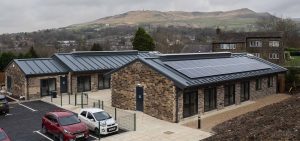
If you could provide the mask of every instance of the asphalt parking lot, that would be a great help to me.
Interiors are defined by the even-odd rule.
[[[13,141],[52,141],[57,140],[51,135],[47,134],[43,134],[40,132],[41,128],[41,120],[44,114],[48,112],[61,109],[59,107],[40,101],[33,101],[31,102],[25,102],[20,104],[16,103],[14,104],[10,104],[10,113],[6,115],[0,115],[0,127],[3,128]],[[97,139],[92,133],[88,140],[93,140]],[[103,136],[103,138],[107,137],[108,136]]]

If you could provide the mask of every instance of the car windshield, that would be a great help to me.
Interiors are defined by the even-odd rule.
[[[93,113],[97,121],[101,121],[104,120],[112,118],[111,117],[109,114],[103,111],[101,112]]]
[[[6,139],[6,134],[5,136],[4,132],[0,132],[0,140],[2,140]]]
[[[60,125],[64,126],[69,125],[80,123],[80,120],[74,115],[70,116],[68,116],[59,118],[59,121]]]

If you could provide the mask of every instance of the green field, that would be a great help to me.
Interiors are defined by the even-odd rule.
[[[300,56],[291,56],[292,59],[290,61],[286,61],[285,66],[300,66]]]

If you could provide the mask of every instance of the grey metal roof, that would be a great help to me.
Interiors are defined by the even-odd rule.
[[[134,50],[130,51],[101,51],[97,52],[93,51],[94,52],[88,51],[81,52],[65,53],[59,53],[55,54],[52,58],[56,60],[58,60],[68,67],[71,71],[76,72],[98,71],[105,70],[112,70],[118,68],[139,57],[147,57],[156,56],[154,55],[159,53],[157,52],[140,52]]]
[[[177,87],[182,88],[204,85],[226,81],[246,78],[270,74],[283,72],[287,71],[287,69],[257,57],[251,55],[245,54],[218,53],[212,53],[213,58],[209,58],[207,53],[201,55],[201,54],[187,54],[179,55],[181,54],[175,55],[165,55],[154,57],[144,58],[140,58],[136,59],[146,64],[155,70],[161,73],[174,82]],[[230,68],[232,72],[226,70],[222,70],[225,68],[206,67],[205,72],[193,72],[196,73],[206,73],[214,71],[219,68],[218,72],[222,72],[220,74],[212,75],[207,75],[196,77],[189,77],[185,74],[169,66],[168,63],[172,63],[178,61],[185,61],[184,63],[193,67],[194,64],[192,62],[196,60],[202,60],[201,62],[204,66],[208,66],[208,64],[212,63],[211,59],[222,62],[226,67],[226,62],[222,61],[225,59],[233,59],[230,61],[237,61],[241,60],[248,61],[255,64],[251,65],[256,68],[256,65],[262,65],[267,68],[261,69],[262,68],[257,69],[253,69],[246,71],[240,71],[240,67],[236,67]],[[126,66],[122,67],[110,72],[109,74],[113,73]],[[204,57],[200,57],[203,55]]]
[[[67,73],[68,71],[68,69],[66,68],[60,63],[50,58],[36,58],[34,59],[14,59],[14,61],[26,75],[34,75],[51,74],[60,74]]]

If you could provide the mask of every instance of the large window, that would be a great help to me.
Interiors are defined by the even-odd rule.
[[[279,59],[279,54],[277,53],[269,53],[269,59]]]
[[[273,78],[274,77],[270,76],[268,78],[268,87],[273,87]]]
[[[91,91],[91,76],[89,75],[87,76],[78,76],[77,79],[77,92],[82,92]]]
[[[234,104],[235,102],[235,85],[233,84],[228,84],[230,85],[225,85],[224,88],[225,92],[224,99],[224,106],[228,106]]]
[[[250,47],[262,47],[262,41],[250,41],[249,44]]]
[[[183,109],[183,116],[184,118],[187,117],[195,115],[198,113],[198,95],[197,91],[193,91],[189,92],[184,92],[183,101],[184,101],[183,106],[184,106]]]
[[[101,74],[99,74],[98,77],[98,89],[101,89],[99,90],[104,89],[109,89],[110,87],[110,77],[105,77]]]
[[[204,89],[204,110],[205,112],[208,111],[215,109],[216,109],[217,103],[216,92],[216,88],[214,87],[212,88],[208,88]]]
[[[241,88],[240,101],[243,102],[249,100],[249,97],[250,93],[249,95],[250,91],[250,82],[248,81],[243,82],[241,84]]]
[[[261,54],[259,53],[253,53],[253,55],[260,58],[261,56]]]
[[[269,41],[269,46],[272,47],[279,47],[280,46],[280,42],[278,41]]]
[[[256,79],[256,90],[261,90],[262,88],[262,80],[260,79]]]
[[[220,49],[236,49],[236,44],[220,44]]]

